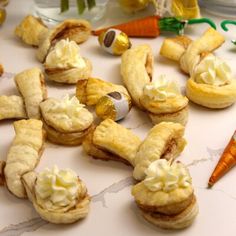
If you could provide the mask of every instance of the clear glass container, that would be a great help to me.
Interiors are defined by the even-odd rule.
[[[70,6],[68,11],[61,13],[60,10],[60,0],[34,0],[34,13],[38,16],[44,21],[51,23],[57,23],[62,21],[68,18],[80,18],[88,20],[92,22],[98,21],[99,20],[105,15],[107,7],[107,4],[109,0],[96,0],[96,6],[94,7],[90,10],[86,9],[82,14],[79,14],[77,8],[76,0],[69,0],[69,6]]]
[[[236,16],[236,0],[201,0],[199,1],[201,6],[202,7],[206,8],[206,10],[214,14],[216,14],[220,16],[232,17],[235,18]]]

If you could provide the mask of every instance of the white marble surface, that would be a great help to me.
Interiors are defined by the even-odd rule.
[[[218,111],[205,109],[190,103],[190,114],[185,136],[189,144],[179,158],[189,167],[193,180],[200,209],[200,213],[192,226],[184,230],[178,231],[168,231],[159,229],[148,223],[138,214],[137,208],[130,193],[132,182],[132,169],[120,163],[95,160],[85,154],[80,146],[72,148],[54,145],[48,143],[37,169],[40,170],[47,166],[52,166],[56,164],[60,167],[69,167],[75,170],[85,182],[92,197],[91,210],[86,219],[72,225],[60,226],[47,223],[40,219],[29,201],[15,198],[4,187],[0,188],[0,236],[39,235],[101,235],[105,236],[112,235],[121,236],[162,235],[190,236],[221,235],[234,236],[236,231],[236,190],[235,185],[236,169],[233,169],[211,189],[207,189],[208,179],[217,162],[220,155],[235,129],[236,105]],[[15,38],[13,32],[15,27],[25,15],[29,13],[31,1],[23,0],[18,1],[12,0],[8,8],[8,17],[6,22],[0,29],[0,60],[6,71],[0,79],[0,94],[16,94],[17,92],[12,79],[15,73],[34,66],[41,66],[34,57],[36,49],[25,45]],[[81,53],[93,62],[93,76],[117,83],[122,83],[119,71],[120,58],[109,55],[102,51],[95,37],[91,37],[87,42],[81,45]],[[187,77],[180,72],[177,64],[169,62],[158,55],[163,36],[155,39],[132,39],[133,46],[143,43],[150,44],[155,55],[154,76],[165,74],[169,77],[177,79],[184,88]],[[131,129],[142,138],[152,126],[146,114],[133,107],[131,112],[121,124]],[[236,68],[235,64],[236,48],[229,41],[236,36],[236,27],[231,25],[229,33],[224,33],[227,42],[215,53],[225,59],[232,67],[233,73],[236,78]],[[5,161],[8,148],[14,136],[12,121],[0,121],[0,159]],[[60,86],[48,82],[49,97],[59,97],[67,93],[75,93],[75,86]],[[101,24],[115,23],[124,21],[128,18],[118,10],[114,11],[116,4],[112,3],[106,19]],[[194,38],[201,34],[207,28],[206,24],[193,29],[189,29],[185,32]],[[212,16],[218,24],[222,19]],[[133,17],[148,14],[147,11]]]

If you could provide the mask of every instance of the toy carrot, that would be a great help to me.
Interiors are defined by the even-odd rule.
[[[236,165],[236,131],[235,131],[230,141],[226,147],[223,153],[220,158],[220,159],[211,176],[208,183],[209,187],[213,186],[216,181],[218,180],[225,174],[235,165]]]
[[[183,34],[183,30],[188,24],[207,23],[212,27],[216,29],[216,27],[215,23],[211,20],[207,18],[203,18],[186,20],[181,20],[180,18],[172,17],[161,18],[160,16],[149,16],[144,18],[117,25],[116,25],[101,29],[92,31],[93,36],[94,35],[99,35],[104,31],[108,30],[109,28],[113,28],[118,29],[122,31],[131,37],[156,37],[160,35],[162,31],[168,31],[173,32],[177,34]]]
[[[236,25],[236,21],[230,20],[225,20],[221,22],[221,26],[224,31],[228,31],[228,29],[226,25],[229,24],[231,24]],[[236,40],[234,39],[230,41],[232,42],[232,43],[236,45]]]

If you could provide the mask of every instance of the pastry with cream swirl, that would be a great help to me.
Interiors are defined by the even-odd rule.
[[[233,104],[236,100],[236,79],[233,79],[230,67],[221,59],[217,57],[212,54],[209,54],[205,56],[195,68],[190,78],[187,82],[186,89],[186,93],[189,99],[194,102],[200,105],[210,108],[216,108],[218,109],[227,107]]]
[[[198,213],[198,207],[192,184],[192,180],[188,171],[182,163],[178,162],[171,163],[171,162],[164,159],[160,159],[151,163],[145,172],[146,178],[137,184],[132,189],[132,194],[134,197],[137,205],[141,211],[144,218],[148,221],[156,225],[161,228],[170,229],[181,229],[190,226]]]
[[[43,171],[38,174],[34,172],[29,172],[24,175],[22,179],[24,185],[28,196],[37,212],[43,219],[52,223],[59,224],[66,224],[73,223],[87,216],[89,210],[90,198],[87,192],[87,189],[84,183],[78,178],[76,174],[71,169],[60,170],[56,167],[51,169],[47,168]]]
[[[87,59],[80,56],[80,49],[78,45],[77,45],[75,41],[69,41],[69,39],[63,39],[58,41],[55,45],[50,51],[47,56],[44,64],[45,70],[49,80],[55,81],[55,82],[71,84],[76,84],[78,80],[84,79],[88,79],[91,74],[92,68],[91,62]]]
[[[47,137],[51,142],[64,145],[80,145],[82,142],[85,136],[89,133],[93,126],[93,116],[84,106],[86,105],[81,104],[75,96],[71,98],[67,95],[61,100],[53,98],[50,98],[40,104],[40,105],[44,127],[47,132]]]
[[[143,96],[140,101],[143,106],[147,111],[153,123],[155,124],[159,123],[163,121],[170,122],[176,122],[184,125],[187,123],[188,115],[188,101],[187,97],[186,97],[181,94],[179,86],[173,81],[165,79],[165,76],[162,76],[157,79],[151,82],[146,84],[144,88]]]
[[[178,123],[168,122],[161,122],[153,127],[148,133],[147,136],[139,146],[135,157],[133,177],[137,180],[143,180],[145,177],[145,172],[151,163],[159,159],[165,159],[170,160],[176,158],[184,149],[186,144],[186,140],[183,136],[185,131],[184,126]]]
[[[221,34],[212,28],[209,28],[201,37],[194,41],[190,40],[186,37],[169,39],[165,39],[161,48],[160,54],[168,58],[179,62],[182,71],[190,75],[190,79],[187,81],[186,92],[187,96],[191,101],[208,108],[218,109],[227,107],[236,102],[236,80],[232,78],[230,69],[224,61],[210,53],[212,52],[223,44],[225,40]]]

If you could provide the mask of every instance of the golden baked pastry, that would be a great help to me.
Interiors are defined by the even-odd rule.
[[[128,50],[122,55],[121,68],[121,73],[123,82],[125,86],[128,90],[131,97],[134,102],[139,108],[143,109],[143,106],[140,101],[143,95],[143,92],[144,86],[152,80],[153,66],[153,57],[152,52],[150,46],[146,45],[142,45],[135,47]]]
[[[114,92],[119,92],[124,94],[128,97],[130,97],[125,87],[121,85],[114,84],[110,82],[104,81],[100,79],[96,78],[89,78],[86,80],[80,80],[77,82],[76,89],[76,95],[80,102],[89,106],[91,106],[96,105],[99,99],[109,93]]]
[[[4,95],[0,96],[0,120],[7,119],[18,119],[27,118],[26,111],[25,112],[24,102],[22,98],[22,97],[14,95],[10,96],[7,96]]]
[[[52,223],[59,224],[66,224],[73,223],[87,216],[88,212],[89,212],[90,198],[87,192],[87,189],[85,185],[76,175],[73,171],[68,169],[60,170],[56,167],[50,169],[47,168],[43,171],[38,174],[34,172],[29,172],[22,176],[22,181],[27,192],[27,196],[31,201],[37,213],[45,220]]]
[[[88,79],[91,74],[92,70],[92,65],[90,61],[80,56],[80,49],[76,42],[62,39],[56,43],[54,47],[52,47],[46,58],[44,65],[46,74],[48,79],[54,81],[61,83],[74,84],[79,80],[84,79]]]
[[[133,174],[133,177],[138,180],[143,180],[145,177],[145,171],[151,163],[159,159],[166,159],[168,160],[176,158],[183,150],[186,144],[186,140],[183,138],[184,132],[184,128],[181,124],[169,122],[163,122],[154,126],[149,132],[147,136],[138,148],[137,153],[135,159],[135,166]]]
[[[232,77],[230,68],[223,60],[210,53],[223,44],[225,40],[223,36],[212,28],[210,28],[198,39],[194,41],[189,41],[187,44],[187,49],[184,45],[184,43],[180,44],[181,39],[178,41],[170,39],[164,41],[161,50],[161,55],[165,56],[168,58],[179,61],[181,69],[186,73],[190,75],[190,79],[187,81],[186,92],[187,97],[192,101],[200,105],[210,108],[216,108],[218,109],[227,107],[233,104],[236,100],[235,80]],[[182,50],[179,50],[181,44]]]
[[[22,120],[14,122],[14,127],[16,135],[14,139],[8,152],[6,163],[4,170],[4,174],[8,190],[16,196],[20,198],[25,198],[26,194],[25,189],[22,183],[21,178],[24,174],[30,171],[34,170],[38,163],[41,155],[43,151],[43,146],[45,137],[45,133],[43,129],[43,125],[41,121],[33,119],[27,120]]]
[[[36,68],[32,68],[32,69],[25,70],[22,72],[16,75],[14,79],[17,87],[20,93],[23,97],[25,105],[27,116],[30,118],[40,119],[41,116],[39,106],[40,103],[47,98],[47,91],[44,79],[44,77],[40,69]]]
[[[140,101],[143,106],[147,111],[153,123],[157,124],[163,121],[170,122],[175,122],[184,125],[187,123],[188,117],[188,101],[187,97],[186,97],[181,94],[179,86],[174,81],[168,80],[163,76],[162,76],[152,82],[145,85],[143,95]]]
[[[41,111],[45,130],[47,131],[47,137],[51,142],[59,144],[68,145],[80,145],[85,137],[90,131],[93,125],[93,116],[79,101],[76,97],[70,99],[68,95],[65,98],[61,100],[50,98],[41,103],[40,106]]]
[[[91,33],[91,26],[89,22],[85,20],[79,19],[67,19],[59,24],[48,32],[40,42],[38,50],[36,55],[38,60],[41,62],[44,62],[46,57],[50,50],[52,46],[54,46],[56,42],[62,39],[67,39],[67,37],[70,41],[74,41],[78,44],[82,43],[87,40]]]
[[[140,138],[138,137],[129,130],[110,119],[106,119],[99,124],[85,139],[83,143],[83,147],[87,154],[95,158],[105,160],[112,160],[124,162],[124,163],[134,165],[134,161],[136,153],[141,142]]]
[[[37,18],[31,15],[27,15],[16,28],[15,31],[15,35],[19,37],[25,43],[29,45],[35,46],[39,46],[40,40],[42,39],[43,35],[47,34],[49,29],[47,27],[42,21],[40,18]]]
[[[134,196],[136,203],[145,219],[161,228],[170,229],[180,229],[190,226],[198,213],[198,207],[192,184],[192,181],[188,171],[184,165],[179,162],[171,163],[164,159],[160,159],[153,162],[149,166],[145,171],[146,177],[143,181],[132,187],[132,195]]]

